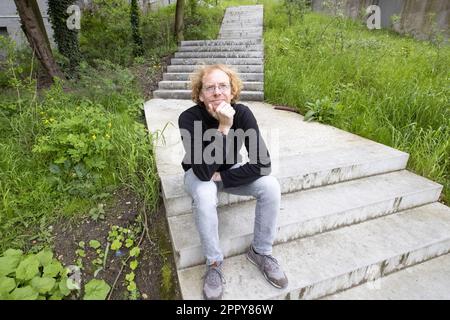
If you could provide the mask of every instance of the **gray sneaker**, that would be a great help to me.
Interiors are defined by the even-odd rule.
[[[223,285],[225,282],[225,280],[222,269],[223,261],[219,262],[215,262],[214,264],[207,266],[207,270],[204,278],[204,282],[203,293],[205,300],[221,300],[223,293]]]
[[[259,254],[254,251],[253,246],[251,246],[247,254],[247,259],[259,268],[268,282],[274,286],[281,289],[286,288],[288,284],[288,280],[286,276],[278,262],[273,256],[269,255],[263,255]]]

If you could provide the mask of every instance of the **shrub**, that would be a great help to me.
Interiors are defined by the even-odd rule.
[[[37,137],[37,142],[33,148],[33,152],[42,155],[49,164],[49,169],[55,176],[60,189],[67,190],[71,193],[78,193],[93,190],[97,175],[106,168],[108,157],[112,148],[111,140],[112,132],[111,116],[99,105],[87,100],[81,100],[75,108],[66,108],[70,96],[62,94],[60,85],[55,85],[48,93],[40,114],[43,127]]]

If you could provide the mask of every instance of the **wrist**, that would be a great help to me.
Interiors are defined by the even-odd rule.
[[[230,127],[228,126],[223,126],[219,125],[218,130],[220,132],[225,135],[227,135],[230,129]]]

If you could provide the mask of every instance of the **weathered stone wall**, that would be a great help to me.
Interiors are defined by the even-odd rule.
[[[331,3],[337,4],[345,15],[357,19],[362,19],[368,6],[374,4],[379,6],[381,10],[381,28],[391,28],[400,33],[408,33],[420,39],[427,39],[433,30],[438,30],[443,33],[447,39],[450,35],[450,0],[331,0]],[[327,9],[324,5],[325,0],[313,0],[312,4],[314,11],[320,11],[335,14],[332,10]],[[392,16],[398,16],[401,18],[394,25],[392,22]]]

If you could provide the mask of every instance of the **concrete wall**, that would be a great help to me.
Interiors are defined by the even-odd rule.
[[[18,46],[27,46],[28,44],[26,37],[21,28],[20,21],[16,8],[15,4],[13,0],[0,0],[0,27],[6,27],[9,36],[15,41]],[[53,30],[50,23],[47,12],[48,7],[46,0],[37,0],[42,15],[49,39],[52,45],[54,45],[53,36]]]
[[[345,15],[354,18],[362,19],[362,14],[369,5],[374,4],[380,6],[381,12],[381,28],[392,28],[396,31],[402,33],[409,33],[420,39],[426,39],[433,25],[432,21],[430,21],[430,14],[435,16],[434,20],[438,29],[443,32],[447,39],[450,35],[449,33],[450,27],[450,0],[331,0],[335,3],[342,4],[341,9]],[[314,11],[319,11],[333,13],[326,9],[323,4],[325,0],[313,0],[312,5]],[[400,20],[397,24],[393,25],[390,17],[395,15],[401,16]]]

